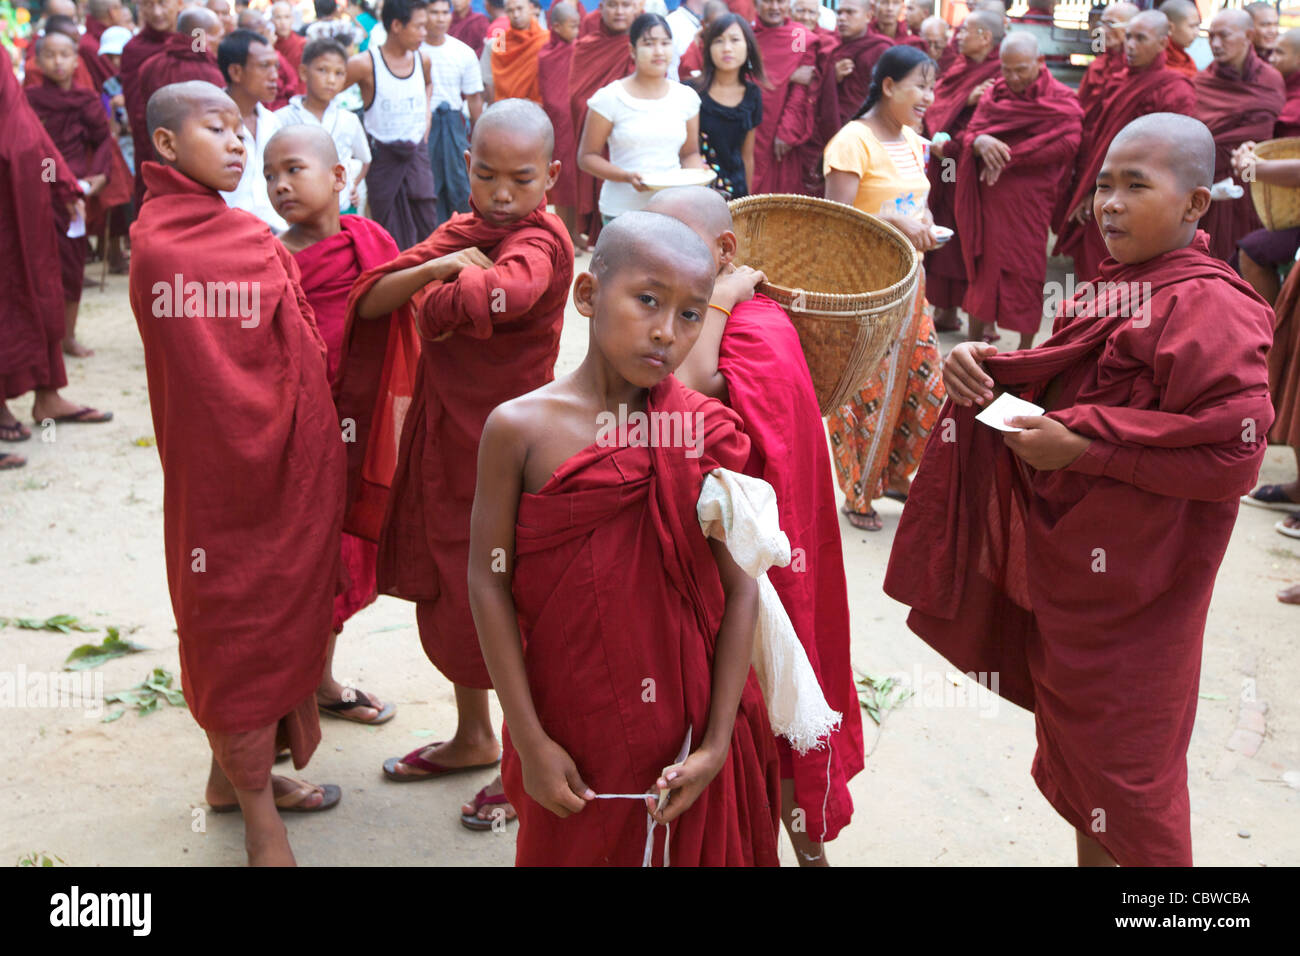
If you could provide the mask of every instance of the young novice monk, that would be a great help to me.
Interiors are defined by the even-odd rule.
[[[147,126],[161,163],[143,163],[146,199],[131,232],[130,300],[141,333],[157,444],[164,472],[164,524],[169,586],[179,635],[183,686],[190,709],[209,737],[214,756],[206,796],[214,811],[242,810],[249,861],[258,866],[295,862],[277,810],[321,811],[338,803],[340,791],[270,775],[278,744],[289,746],[297,768],[305,765],[320,738],[316,699],[327,647],[332,601],[339,578],[339,539],[344,503],[344,450],[326,375],[326,350],[303,297],[292,258],[256,216],[227,206],[218,191],[232,189],[244,174],[239,109],[225,93],[204,81],[165,86],[148,103]]]
[[[1207,126],[1185,115],[1158,112],[1133,121],[1115,137],[1099,172],[1092,211],[1111,255],[1101,265],[1102,286],[1085,288],[1059,308],[1052,337],[1037,348],[1001,356],[985,343],[959,344],[943,367],[950,398],[929,444],[898,530],[885,583],[886,593],[913,607],[908,625],[962,670],[998,673],[1002,696],[1035,712],[1038,748],[1032,768],[1036,783],[1055,809],[1076,829],[1079,865],[1192,865],[1186,757],[1197,704],[1203,632],[1215,577],[1233,527],[1241,494],[1253,487],[1271,418],[1266,360],[1272,329],[1271,311],[1231,269],[1209,255],[1208,237],[1196,225],[1208,207],[1216,150]],[[1048,411],[1007,421],[1023,430],[1004,434],[973,419],[997,389],[1011,390]]]
[[[428,238],[385,265],[361,275],[349,304],[362,319],[385,315],[412,300],[424,345],[415,399],[405,421],[389,509],[380,543],[378,582],[380,592],[416,601],[421,641],[430,660],[456,685],[458,724],[455,736],[385,762],[386,776],[397,781],[420,780],[496,764],[500,753],[487,702],[492,682],[483,660],[468,601],[466,579],[478,443],[484,421],[494,406],[551,381],[573,269],[573,248],[564,224],[545,209],[545,191],[553,185],[560,165],[552,159],[553,132],[543,109],[529,100],[503,100],[483,112],[475,126],[470,150],[466,151],[473,212],[455,215]],[[462,822],[471,829],[490,829],[494,807],[506,802],[496,781],[463,807]],[[509,817],[513,811],[503,806],[495,810]]]
[[[752,448],[743,473],[766,480],[775,490],[782,528],[796,558],[788,567],[771,567],[767,573],[801,641],[831,707],[842,714],[843,726],[829,737],[830,754],[824,747],[800,755],[780,736],[775,739],[781,760],[782,807],[788,833],[803,865],[827,865],[823,843],[835,838],[851,818],[853,806],[847,783],[864,765],[861,719],[850,661],[849,613],[834,484],[815,391],[796,331],[786,313],[773,299],[753,293],[764,273],[731,264],[738,247],[727,202],[714,189],[684,186],[656,193],[646,210],[672,216],[690,226],[711,249],[718,274],[699,337],[675,375],[685,385],[724,402],[740,416]]]
[[[396,456],[396,437],[391,428],[374,427],[376,401],[409,401],[414,381],[407,380],[397,396],[390,392],[392,366],[384,364],[390,337],[414,370],[419,348],[409,305],[380,320],[347,324],[347,302],[354,283],[361,273],[395,259],[400,252],[389,234],[375,222],[353,215],[340,216],[338,197],[348,189],[347,173],[329,133],[323,127],[298,124],[279,130],[266,145],[264,169],[270,202],[290,227],[278,238],[294,257],[301,274],[302,287],[328,351],[328,374],[338,408],[341,427],[347,435],[349,507],[340,555],[349,579],[347,591],[334,597],[333,619],[324,673],[316,696],[322,713],[363,723],[382,724],[395,715],[395,708],[361,691],[341,686],[332,674],[335,643],[345,621],[376,598],[375,569],[379,524],[386,501],[387,481],[377,483],[370,469],[380,459],[388,462],[387,479]],[[367,491],[380,490],[377,498],[357,504],[364,482]],[[369,529],[358,528],[365,516],[357,510],[370,514]],[[315,45],[329,40],[309,43],[304,63]]]
[[[660,214],[632,211],[602,229],[589,271],[577,276],[574,307],[590,320],[590,351],[577,371],[493,411],[481,441],[469,566],[470,593],[482,648],[507,721],[504,785],[520,819],[516,861],[519,865],[775,865],[779,804],[778,758],[750,660],[758,605],[757,586],[721,545],[704,537],[695,511],[703,482],[714,469],[741,470],[751,450],[736,414],[671,377],[700,334],[715,276],[711,252],[687,225]],[[640,414],[679,424],[635,437],[601,426],[612,417],[632,422]],[[625,798],[667,789],[668,802]]]

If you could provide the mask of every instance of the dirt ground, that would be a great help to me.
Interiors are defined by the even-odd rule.
[[[95,357],[69,361],[68,397],[116,412],[109,425],[60,427],[49,443],[36,438],[14,449],[30,457],[27,469],[0,474],[0,617],[42,618],[66,612],[101,630],[94,635],[0,628],[0,674],[55,672],[75,645],[102,639],[109,624],[149,649],[97,668],[109,693],[139,683],[154,666],[179,671],[162,551],[162,482],[156,449],[136,441],[153,435],[141,349],[123,277],[110,277],[105,291],[88,281],[80,330]],[[883,595],[880,587],[901,505],[880,503],[886,530],[872,534],[842,526],[853,626],[853,662],[863,672],[904,677],[918,695],[890,713],[879,736],[867,718],[867,769],[852,782],[855,820],[828,849],[832,863],[886,865],[1072,865],[1074,848],[1071,831],[1039,795],[1029,775],[1035,740],[1031,715],[1003,701],[954,697],[950,666],[906,629],[904,608]],[[0,864],[34,851],[55,854],[71,865],[238,865],[244,861],[240,819],[205,814],[202,793],[209,757],[204,735],[185,710],[165,705],[149,716],[129,712],[111,724],[72,708],[0,707]],[[1240,866],[1300,864],[1300,701],[1286,683],[1300,673],[1300,608],[1277,603],[1275,591],[1300,579],[1300,544],[1274,533],[1272,512],[1243,507],[1219,577],[1206,632],[1200,704],[1188,761],[1197,863]],[[470,833],[458,823],[458,805],[492,777],[489,771],[412,785],[389,784],[379,772],[383,760],[450,733],[454,720],[452,689],[421,653],[411,605],[384,597],[350,621],[340,640],[335,673],[398,704],[397,718],[379,729],[325,720],[323,742],[304,777],[343,786],[343,803],[328,814],[286,817],[300,864],[507,865],[513,860],[513,833]],[[570,313],[557,372],[572,369],[586,349],[586,323]],[[1286,480],[1292,464],[1289,449],[1270,449],[1261,479]],[[29,396],[10,405],[22,418],[31,418]],[[1242,704],[1243,694],[1268,704],[1264,713]],[[1253,757],[1244,753],[1260,731],[1264,739]]]

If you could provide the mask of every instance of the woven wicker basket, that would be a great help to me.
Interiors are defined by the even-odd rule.
[[[1251,199],[1264,227],[1269,230],[1282,230],[1300,225],[1300,188],[1279,186],[1256,181],[1251,183]],[[1255,154],[1261,159],[1300,159],[1300,136],[1266,141],[1256,145]]]
[[[921,259],[903,234],[880,219],[840,203],[797,195],[763,194],[730,202],[738,243],[737,262],[762,270],[769,280],[758,289],[786,308],[798,333],[823,417],[846,403],[867,380],[897,338],[911,308]]]

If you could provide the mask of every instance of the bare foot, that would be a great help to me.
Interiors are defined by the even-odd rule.
[[[96,423],[111,420],[112,416],[111,412],[102,412],[79,405],[64,398],[55,390],[38,392],[33,405],[32,415],[35,421],[42,422],[48,419],[56,420],[70,416],[77,416],[79,421],[86,423]]]
[[[936,308],[934,312],[934,325],[937,332],[955,332],[961,330],[961,323],[957,308]]]
[[[0,453],[0,471],[7,470],[17,469],[25,466],[27,462],[26,458],[20,455],[5,453]]]
[[[463,741],[455,737],[448,741],[435,743],[421,749],[418,755],[421,759],[448,769],[470,768],[494,764],[501,756],[500,746],[494,738],[486,738],[473,741]],[[398,760],[391,764],[391,775],[418,778],[439,775],[422,769],[417,765],[413,766]]]
[[[865,513],[851,511],[844,508],[842,511],[851,525],[855,528],[866,531],[879,531],[883,529],[883,524],[877,512],[873,509]]]
[[[64,338],[62,345],[64,353],[72,357],[85,358],[95,355],[94,350],[81,344],[74,338]]]
[[[501,819],[507,822],[515,820],[517,815],[513,807],[508,803],[486,803],[476,808],[473,799],[461,805],[461,812],[463,816],[473,816],[489,825],[496,820]],[[481,792],[486,798],[504,794],[502,778],[499,773]]]
[[[373,723],[384,709],[384,703],[373,695],[354,688],[349,688],[330,677],[318,687],[316,695],[318,706],[327,707],[343,703],[345,691],[350,693],[349,700],[355,701],[357,705],[340,712],[336,711],[334,716],[342,716],[346,719],[361,723]]]
[[[1278,592],[1277,599],[1282,603],[1300,605],[1300,584],[1297,584]]]

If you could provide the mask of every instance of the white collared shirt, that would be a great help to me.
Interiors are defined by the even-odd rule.
[[[287,229],[287,223],[274,211],[267,189],[264,171],[264,153],[266,145],[280,126],[275,114],[259,102],[256,106],[256,136],[251,135],[246,126],[241,126],[240,135],[245,151],[245,164],[242,176],[236,190],[220,193],[228,206],[245,210],[257,216],[269,225],[276,234]]]

